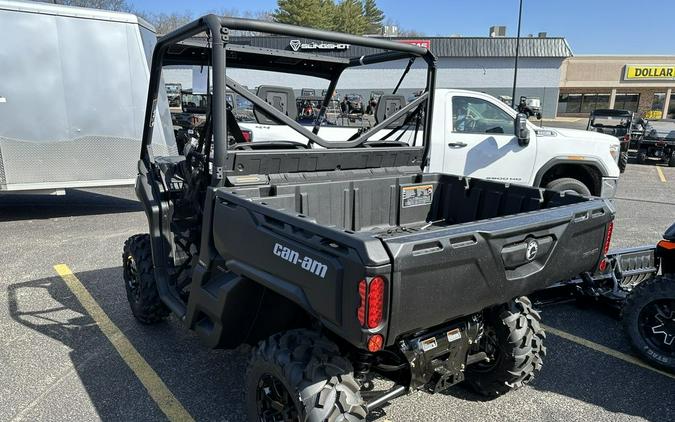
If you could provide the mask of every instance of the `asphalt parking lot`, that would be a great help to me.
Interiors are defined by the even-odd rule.
[[[0,196],[0,262],[4,263],[0,279],[0,420],[141,420],[167,420],[166,408],[174,419],[244,421],[242,386],[247,355],[240,351],[207,350],[174,319],[155,326],[143,326],[135,322],[129,311],[123,285],[120,263],[122,245],[127,236],[147,230],[145,218],[130,187],[69,192],[65,197],[35,196]],[[371,419],[383,421],[481,421],[490,420],[603,421],[671,421],[675,419],[675,378],[637,365],[617,319],[607,310],[579,307],[569,303],[543,307],[544,322],[557,331],[547,338],[548,355],[541,375],[529,386],[493,401],[485,401],[459,387],[433,397],[419,392],[396,400]],[[675,218],[675,168],[631,164],[622,178],[616,201],[617,212],[613,248],[655,243]],[[53,268],[58,264],[67,264],[81,284],[80,290],[65,282]],[[83,294],[91,296],[92,302],[83,301]]]

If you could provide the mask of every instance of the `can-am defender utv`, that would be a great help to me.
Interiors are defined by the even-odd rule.
[[[524,385],[540,370],[545,352],[540,317],[525,295],[598,266],[614,213],[611,203],[601,199],[424,171],[428,159],[432,124],[444,124],[444,116],[433,116],[436,61],[432,53],[418,46],[280,24],[208,15],[159,39],[154,51],[136,191],[149,220],[149,234],[136,235],[126,241],[123,255],[124,277],[132,312],[141,323],[156,323],[172,313],[210,347],[235,348],[245,343],[255,346],[246,375],[246,405],[250,420],[363,420],[372,409],[412,390],[438,392],[463,381],[480,393],[493,397]],[[393,113],[376,112],[376,124],[369,129],[355,128],[349,139],[330,140],[320,137],[323,116],[342,72],[350,68],[393,61],[425,63],[427,75],[424,93]],[[163,64],[211,67],[214,84],[199,145],[181,156],[155,157],[150,144]],[[227,75],[236,67],[323,78],[329,84],[314,126],[307,129],[292,118],[296,111],[292,89],[259,85],[255,95]],[[229,29],[262,32],[316,40],[374,48],[376,52],[348,59],[227,43]],[[280,125],[305,136],[307,144],[285,141],[246,143],[224,99],[228,88],[252,102],[257,121]],[[526,116],[516,117],[514,143],[527,137]],[[388,391],[371,391],[375,374],[394,382]],[[396,101],[401,97],[393,94],[379,104]],[[205,31],[207,40],[190,38]]]

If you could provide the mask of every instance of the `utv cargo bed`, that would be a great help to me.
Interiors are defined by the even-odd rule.
[[[391,345],[400,335],[440,324],[545,287],[557,280],[569,278],[597,265],[601,258],[600,248],[613,213],[606,201],[521,186],[439,174],[419,174],[385,175],[381,172],[364,170],[334,174],[324,173],[324,180],[307,179],[300,174],[272,177],[276,182],[261,187],[219,188],[216,192],[214,223],[214,244],[231,268],[292,299],[314,314],[328,320],[331,326],[346,337],[359,332],[353,317],[343,318],[340,310],[358,308],[357,283],[366,276],[385,275],[391,283],[386,302],[390,306],[384,320],[388,325],[387,343]],[[351,338],[356,344],[364,339]]]

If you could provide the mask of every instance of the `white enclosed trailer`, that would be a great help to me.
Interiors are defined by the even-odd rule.
[[[70,188],[133,184],[139,155],[149,75],[149,64],[156,37],[153,27],[135,15],[33,2],[0,0],[0,191],[34,191],[57,192]],[[166,130],[154,130],[153,148],[170,153],[176,152],[167,105],[160,109],[158,126]]]

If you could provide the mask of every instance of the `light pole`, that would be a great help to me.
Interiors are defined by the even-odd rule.
[[[519,49],[521,29],[521,24],[522,12],[523,0],[519,0],[519,7],[518,22],[516,44],[515,58],[514,71],[514,76],[512,94],[512,101],[511,105],[513,109],[515,106],[516,89],[518,68]]]

